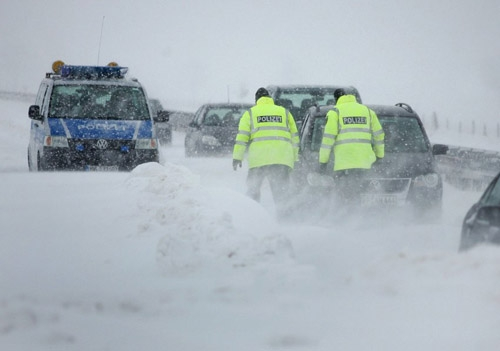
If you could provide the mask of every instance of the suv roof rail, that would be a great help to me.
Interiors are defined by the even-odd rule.
[[[396,103],[395,106],[400,107],[404,109],[410,113],[414,113],[414,112],[411,106],[405,103]]]

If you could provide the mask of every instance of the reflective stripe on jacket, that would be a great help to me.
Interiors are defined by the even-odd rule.
[[[281,164],[286,165],[293,168],[295,162],[298,158],[298,152],[299,138],[296,125],[293,117],[291,113],[281,106],[275,105],[273,99],[269,97],[261,97],[252,108],[244,113],[241,117],[233,151],[233,159],[242,160],[248,147],[248,158],[249,168],[259,167],[264,165]]]
[[[319,159],[320,163],[328,163],[332,147],[334,150],[334,170],[341,170],[357,168],[365,169],[369,169],[376,158],[384,158],[384,133],[377,116],[375,112],[367,107],[358,103],[353,95],[345,95],[340,97],[334,110],[330,110],[327,115],[327,121],[324,132],[320,152]]]

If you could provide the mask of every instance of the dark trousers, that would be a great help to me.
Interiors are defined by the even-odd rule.
[[[285,165],[268,165],[260,167],[250,168],[248,172],[247,181],[247,195],[256,201],[260,201],[261,189],[264,179],[267,178],[269,182],[271,189],[274,201],[278,211],[279,212],[283,210],[289,198],[289,189],[291,168]]]
[[[339,198],[344,202],[351,203],[356,200],[360,198],[360,193],[362,193],[364,189],[364,180],[368,174],[369,169],[350,169],[344,170],[335,171],[333,175],[335,191]]]

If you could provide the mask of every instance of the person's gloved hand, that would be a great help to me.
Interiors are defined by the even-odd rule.
[[[328,164],[326,163],[320,163],[319,166],[318,170],[320,174],[326,174],[328,170]]]
[[[242,161],[240,160],[233,159],[233,170],[235,170],[236,172],[238,165],[241,169],[242,165]]]

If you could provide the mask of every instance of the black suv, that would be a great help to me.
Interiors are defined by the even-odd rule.
[[[327,85],[271,85],[267,87],[267,89],[277,105],[287,108],[292,113],[299,131],[306,113],[309,107],[323,105],[334,105],[336,102],[334,96],[334,91],[339,88],[343,88],[347,93],[356,96],[357,102],[362,103],[361,97],[357,89],[353,86]]]
[[[434,156],[447,153],[448,147],[444,145],[431,145],[420,118],[409,105],[400,103],[393,106],[379,105],[368,105],[377,115],[385,133],[385,157],[373,166],[364,186],[364,191],[360,196],[361,206],[375,206],[400,207],[410,205],[420,213],[425,212],[439,214],[442,201],[442,176],[437,173]],[[294,173],[294,180],[301,188],[319,185],[311,182],[318,167],[319,152],[326,120],[326,114],[335,107],[330,105],[310,108],[307,112],[300,133],[300,161]],[[333,158],[328,169],[333,170]],[[330,184],[322,184],[330,187]]]

